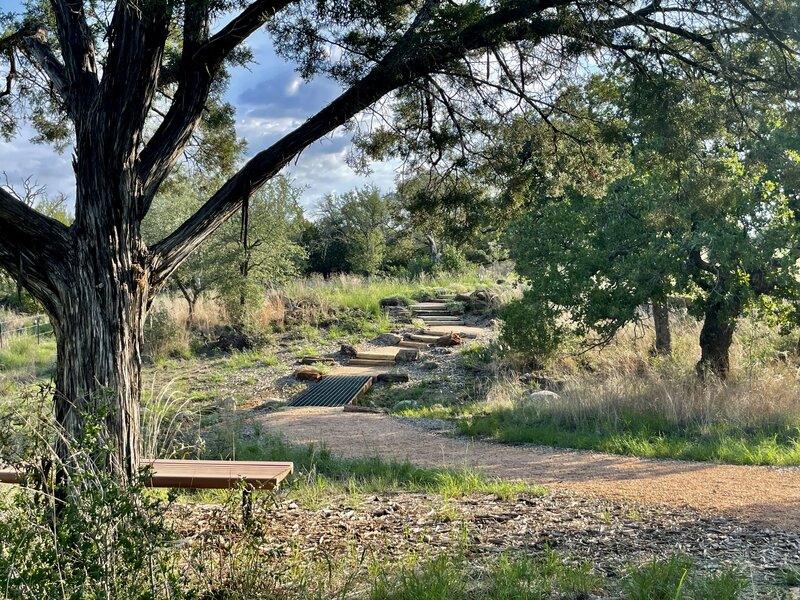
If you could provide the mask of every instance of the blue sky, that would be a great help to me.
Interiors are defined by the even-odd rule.
[[[322,78],[306,83],[297,75],[292,66],[276,55],[267,34],[260,32],[251,37],[250,45],[254,52],[256,61],[249,69],[238,68],[233,71],[227,98],[237,109],[237,133],[248,141],[248,156],[267,147],[300,124],[337,96],[341,90],[338,83]],[[321,197],[330,192],[340,193],[371,182],[386,191],[394,185],[394,166],[386,163],[373,165],[373,173],[366,177],[357,175],[347,166],[345,159],[350,146],[349,134],[339,130],[309,147],[284,172],[306,189],[302,198],[303,206],[313,215],[313,207]],[[20,135],[10,143],[0,142],[0,171],[5,171],[14,185],[29,176],[46,186],[49,194],[63,192],[72,198],[74,191],[70,149],[60,155],[48,146],[31,144],[28,140],[34,135],[30,128],[24,126]]]

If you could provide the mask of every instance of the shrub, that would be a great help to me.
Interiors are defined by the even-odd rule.
[[[509,346],[511,350],[525,356],[530,362],[541,364],[553,357],[558,350],[562,340],[561,333],[555,324],[557,317],[557,310],[548,310],[538,303],[527,303],[521,300],[515,300],[500,308],[499,315],[504,322],[500,338]]]
[[[180,590],[176,565],[165,549],[172,535],[164,520],[165,504],[143,494],[146,474],[142,473],[126,486],[101,466],[110,458],[110,445],[103,437],[102,414],[86,417],[87,424],[81,440],[69,440],[48,425],[33,439],[42,440],[21,452],[0,442],[3,460],[25,470],[29,484],[13,493],[0,496],[0,587],[9,598],[73,598],[77,599],[178,597]],[[69,469],[58,469],[63,476],[56,486],[54,472],[59,462],[51,444],[55,438],[68,445],[70,458]],[[5,421],[0,440],[6,440],[13,429],[22,425],[30,426],[31,420],[9,420]]]
[[[160,307],[152,310],[149,314],[145,323],[144,330],[143,355],[152,362],[167,357],[187,356],[190,352],[188,334],[183,324],[174,319],[167,308]]]

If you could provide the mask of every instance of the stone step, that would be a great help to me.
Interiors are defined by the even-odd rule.
[[[424,322],[426,326],[443,326],[447,327],[454,326],[462,326],[466,324],[463,320],[454,321],[432,320],[425,319]]]
[[[428,310],[447,309],[447,302],[425,302],[421,303],[413,304],[408,307],[412,310]]]

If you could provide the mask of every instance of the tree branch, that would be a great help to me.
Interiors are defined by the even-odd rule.
[[[60,272],[58,266],[68,261],[71,254],[69,240],[69,229],[64,224],[45,216],[28,206],[5,188],[0,188],[0,266],[20,282],[32,295],[45,304],[50,312],[58,305],[55,296],[55,281]]]
[[[85,115],[92,103],[99,84],[96,61],[96,53],[93,37],[86,19],[82,0],[51,0],[50,4],[56,18],[59,42],[64,62],[65,81],[69,84],[69,96],[64,98],[68,104],[73,115]]]
[[[66,103],[69,92],[69,85],[65,68],[53,51],[47,40],[47,33],[44,27],[39,25],[25,27],[14,33],[7,36],[0,41],[0,51],[7,52],[11,63],[11,72],[16,76],[16,67],[14,57],[14,50],[19,51],[45,74],[62,100]],[[10,77],[7,81],[6,95],[11,92],[11,87],[14,77]]]
[[[103,146],[106,153],[115,153],[118,163],[124,163],[138,149],[141,142],[141,134],[154,97],[165,45],[169,30],[170,13],[169,2],[154,2],[146,8],[137,7],[135,2],[118,1],[109,30],[109,51],[105,62],[101,91],[102,103],[98,106],[104,113],[100,122],[107,127],[115,123],[113,132],[96,132],[114,137]]]
[[[257,0],[251,4],[210,39],[206,39],[208,33],[194,35],[194,40],[185,36],[178,87],[167,114],[141,154],[138,168],[143,190],[139,214],[141,219],[145,215],[156,192],[186,147],[201,117],[214,79],[225,60],[235,48],[260,27],[264,25],[271,16],[294,0]],[[187,7],[187,20],[184,31],[193,32],[197,29],[187,22],[193,18]]]
[[[207,43],[200,47],[196,55],[189,58],[198,61],[206,65],[220,65],[231,52],[253,33],[266,23],[276,13],[295,0],[256,0],[218,32],[209,39]]]

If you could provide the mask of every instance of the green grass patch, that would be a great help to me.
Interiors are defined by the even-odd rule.
[[[230,357],[220,363],[219,368],[227,370],[234,370],[275,366],[279,364],[279,361],[275,355],[268,351],[248,350],[243,351],[238,351],[231,353]]]
[[[332,493],[349,493],[353,494],[395,491],[415,491],[439,494],[445,498],[454,498],[473,493],[491,493],[505,499],[517,494],[543,495],[544,488],[523,483],[490,478],[471,469],[435,469],[418,467],[407,461],[388,461],[377,457],[349,459],[334,456],[326,447],[292,445],[279,436],[267,434],[256,429],[247,435],[242,434],[243,423],[236,423],[233,431],[221,429],[207,439],[209,449],[205,458],[233,459],[233,451],[229,449],[231,439],[236,439],[235,458],[240,460],[290,461],[295,464],[293,493],[302,495],[309,502],[317,501]]]
[[[623,597],[629,600],[676,600],[685,599],[734,600],[740,597],[746,586],[746,580],[733,569],[721,569],[712,573],[704,573],[696,569],[692,560],[684,555],[675,555],[670,557],[652,560],[642,565],[632,567],[622,581]]]
[[[629,600],[736,600],[746,593],[745,580],[735,571],[726,568],[708,574],[696,567],[689,558],[679,555],[654,560],[641,566],[631,565],[618,580],[600,575],[590,563],[577,561],[573,558],[547,549],[543,554],[533,556],[520,553],[505,553],[480,565],[469,562],[463,554],[441,554],[429,560],[395,565],[376,564],[371,567],[368,597],[372,600],[439,600],[445,598],[452,600],[538,600],[561,598],[574,599],[596,597],[624,598]]]
[[[52,336],[41,339],[38,344],[35,336],[21,336],[11,338],[4,347],[0,349],[0,377],[11,380],[20,381],[48,377],[54,372],[56,353],[56,343]]]
[[[431,386],[429,382],[425,381],[421,381],[407,386],[391,385],[371,390],[369,394],[363,398],[362,403],[378,407],[394,409],[399,406],[399,411],[413,409],[417,408],[420,404],[425,403],[431,394]]]
[[[666,458],[748,465],[800,465],[800,427],[764,427],[745,430],[722,423],[707,426],[691,425],[681,427],[655,415],[641,412],[621,413],[610,415],[597,411],[583,414],[580,420],[568,419],[559,409],[535,408],[504,408],[481,414],[473,414],[458,421],[461,430],[468,435],[488,437],[507,443],[532,443],[558,447],[583,449],[654,458]]]

